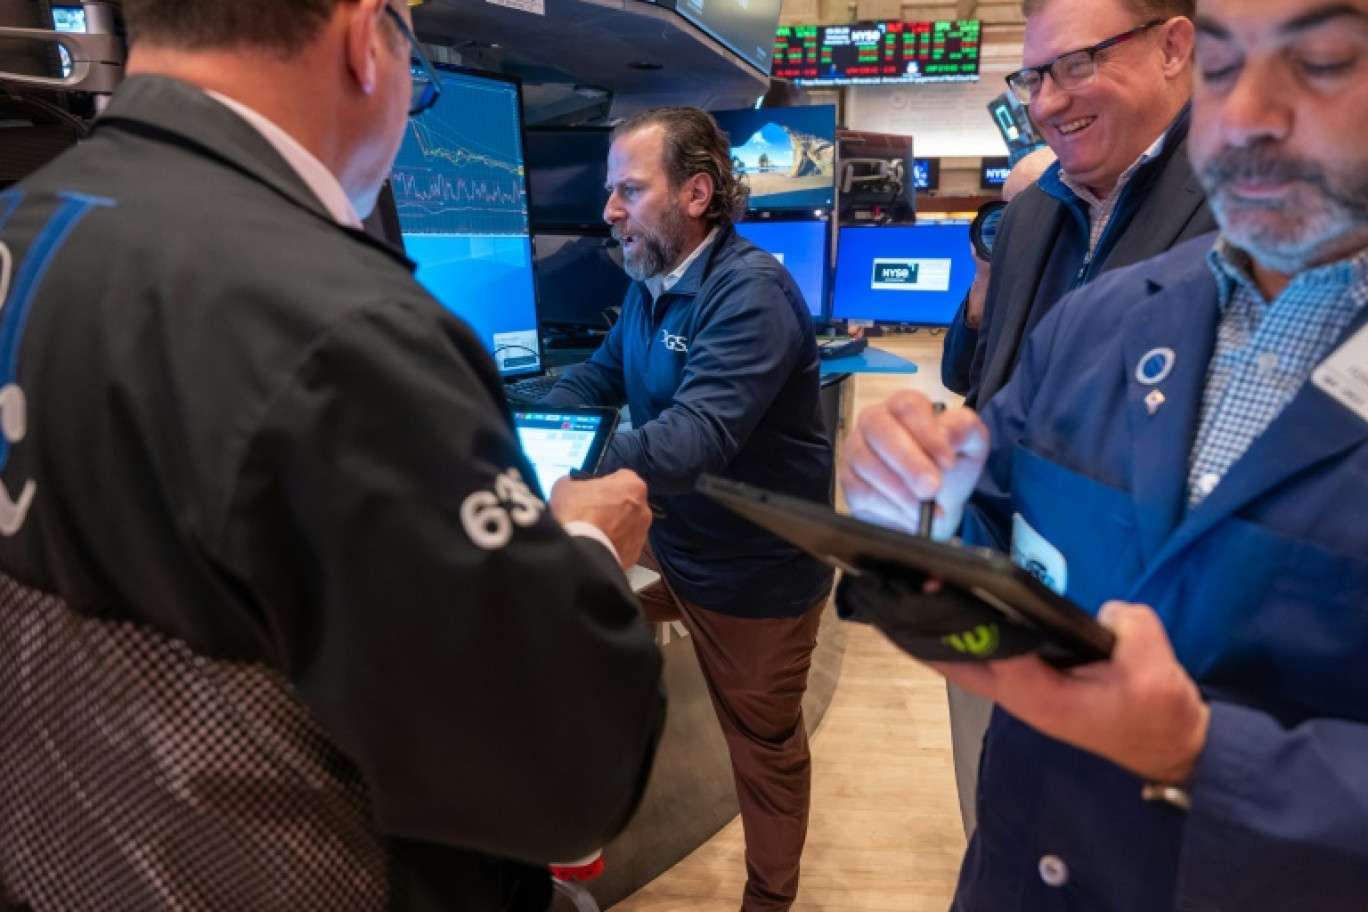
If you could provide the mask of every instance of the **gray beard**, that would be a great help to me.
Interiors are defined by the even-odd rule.
[[[637,232],[638,252],[635,257],[623,254],[623,269],[633,281],[642,281],[665,273],[684,256],[686,242],[686,219],[677,207],[671,207],[662,219],[659,233]],[[619,234],[615,228],[614,235]]]
[[[1216,219],[1227,239],[1265,268],[1290,276],[1322,261],[1352,236],[1368,233],[1368,168],[1360,167],[1347,173],[1331,175],[1310,161],[1282,159],[1271,145],[1259,145],[1246,148],[1227,148],[1206,164],[1200,176]],[[1246,176],[1264,176],[1299,181],[1315,190],[1310,205],[1301,205],[1300,193],[1294,207],[1281,200],[1264,204],[1229,198],[1222,190],[1227,183]],[[1272,214],[1278,221],[1248,224],[1242,216],[1255,215],[1261,210]]]

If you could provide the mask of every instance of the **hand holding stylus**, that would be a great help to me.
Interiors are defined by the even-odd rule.
[[[850,512],[856,517],[914,534],[930,534],[939,539],[949,538],[958,529],[965,503],[972,493],[983,468],[989,448],[989,433],[974,411],[961,408],[946,411],[936,406],[923,394],[905,391],[861,412],[846,443],[841,478]]]

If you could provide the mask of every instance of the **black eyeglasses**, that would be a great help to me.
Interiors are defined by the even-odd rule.
[[[433,106],[441,93],[441,86],[438,74],[423,52],[414,34],[401,15],[387,3],[383,8],[410,46],[412,65],[412,91],[409,109],[409,117],[421,114]]]
[[[1096,56],[1101,52],[1130,40],[1156,26],[1164,24],[1167,20],[1157,19],[1107,39],[1093,46],[1067,52],[1042,65],[1024,68],[1006,76],[1006,81],[1015,98],[1024,105],[1029,105],[1040,92],[1047,74],[1052,78],[1060,89],[1068,90],[1079,88],[1092,82],[1097,72]]]

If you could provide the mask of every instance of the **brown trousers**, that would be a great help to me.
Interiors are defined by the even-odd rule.
[[[681,621],[689,633],[729,750],[745,838],[747,875],[742,912],[777,912],[790,909],[797,895],[800,863],[809,816],[811,761],[801,706],[825,596],[798,618],[738,618],[707,610],[678,596],[663,579],[638,593],[646,618],[653,622]],[[659,570],[649,546],[639,561],[644,566]]]

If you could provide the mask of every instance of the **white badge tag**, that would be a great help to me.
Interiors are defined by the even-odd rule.
[[[1020,513],[1014,513],[1013,518],[1013,531],[1011,545],[1011,557],[1014,562],[1029,572],[1057,594],[1063,595],[1067,588],[1067,562],[1062,553],[1025,521]]]
[[[1368,326],[1357,332],[1326,358],[1314,371],[1311,378],[1313,383],[1324,392],[1348,408],[1364,420],[1368,422]]]

